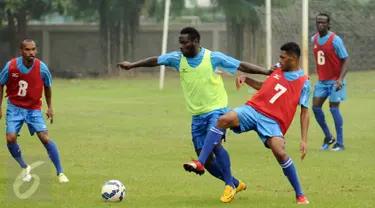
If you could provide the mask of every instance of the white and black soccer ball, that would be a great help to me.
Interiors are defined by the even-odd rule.
[[[103,199],[107,202],[118,202],[122,201],[126,194],[126,189],[122,182],[121,182],[118,180],[110,180],[103,184],[101,191],[101,195]]]

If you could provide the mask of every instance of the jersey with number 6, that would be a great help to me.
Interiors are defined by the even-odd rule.
[[[307,76],[303,75],[292,81],[287,80],[284,76],[284,74],[281,68],[278,68],[266,79],[261,88],[246,104],[251,106],[258,111],[264,115],[277,121],[284,136],[292,122],[298,106],[300,99],[302,90],[306,81],[308,78]]]
[[[313,50],[316,62],[318,76],[320,81],[331,80],[336,80],[339,78],[341,71],[342,66],[342,62],[337,54],[336,54],[334,46],[333,41],[336,35],[335,33],[332,33],[325,44],[323,45],[319,45],[318,42],[319,33],[317,33],[314,38],[314,45]]]
[[[41,76],[40,69],[41,64],[39,59],[35,59],[33,67],[29,73],[25,74],[21,73],[17,66],[17,59],[15,58],[10,61],[8,76],[8,80],[6,84],[7,89],[6,90],[7,96],[12,104],[22,108],[33,110],[37,110],[41,108],[42,104],[41,100],[43,91],[43,81]]]

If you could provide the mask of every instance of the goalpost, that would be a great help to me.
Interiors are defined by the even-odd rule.
[[[168,34],[169,22],[170,4],[171,3],[170,0],[166,0],[165,2],[164,21],[163,29],[162,44],[162,49],[161,54],[165,54],[167,49]],[[162,89],[164,88],[165,70],[165,66],[163,64],[160,68],[160,77],[159,88]]]
[[[301,49],[302,55],[302,66],[301,66],[306,76],[310,75],[309,74],[308,66],[309,36],[308,32],[309,24],[309,0],[302,0],[302,10],[301,8],[302,16],[302,29],[301,27],[302,33],[302,44]],[[272,66],[272,21],[271,4],[271,0],[265,0],[265,12],[266,34],[266,67],[269,68]]]
[[[302,0],[302,10],[301,8],[302,16],[302,29],[301,27],[302,33],[302,68],[307,76],[309,72],[308,69],[308,63],[309,39],[308,35],[309,19],[309,0]],[[266,35],[266,67],[269,68],[272,66],[272,21],[271,4],[271,0],[265,0],[265,7],[266,13],[265,11]],[[171,0],[165,0],[164,22],[163,29],[162,45],[162,49],[161,53],[165,55],[167,48],[168,33],[170,8]],[[164,88],[165,72],[165,66],[160,66],[160,74],[159,85],[161,91]]]
[[[309,75],[308,64],[309,38],[308,30],[309,26],[309,0],[303,0],[302,3],[302,69],[303,69],[306,76],[308,76]]]

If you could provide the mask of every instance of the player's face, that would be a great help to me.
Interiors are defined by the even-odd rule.
[[[326,16],[317,16],[316,21],[316,25],[318,32],[327,32],[328,30],[329,25],[328,21],[328,17]]]
[[[21,55],[23,59],[29,62],[33,62],[34,59],[37,53],[37,51],[36,47],[35,42],[31,41],[32,42],[25,42],[23,47],[21,51]]]
[[[292,69],[294,61],[293,58],[293,56],[288,55],[285,51],[281,51],[280,54],[279,62],[281,66],[283,71],[290,71],[288,70]]]
[[[189,37],[188,34],[181,34],[179,38],[180,50],[185,57],[194,57],[196,53],[196,50],[197,40],[192,41]]]

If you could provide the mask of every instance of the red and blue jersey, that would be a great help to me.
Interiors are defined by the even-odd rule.
[[[285,135],[293,120],[295,115],[298,104],[304,105],[308,105],[309,97],[304,97],[309,91],[309,87],[308,77],[302,74],[295,79],[290,80],[285,77],[285,73],[289,72],[283,72],[281,68],[278,68],[266,79],[261,88],[246,104],[251,106],[259,112],[268,117],[275,120],[279,125],[282,132]],[[303,101],[301,104],[302,99],[308,102]]]
[[[0,74],[0,80],[1,84],[6,85],[6,95],[9,99],[8,101],[12,104],[19,107],[31,110],[37,110],[41,108],[42,104],[41,100],[43,91],[43,87],[50,87],[52,82],[52,77],[46,65],[38,59],[35,59],[31,68],[27,68],[23,65],[21,56],[20,58],[15,58],[8,62],[4,69]]]
[[[316,62],[318,77],[320,81],[330,81],[337,80],[341,74],[342,64],[342,60],[347,58],[348,54],[341,38],[334,33],[330,32],[323,37],[319,37],[319,32],[312,37],[313,49],[314,54]]]

